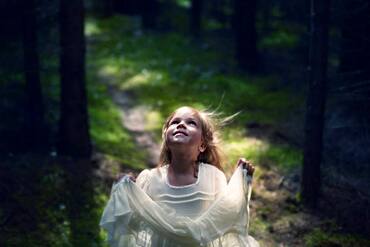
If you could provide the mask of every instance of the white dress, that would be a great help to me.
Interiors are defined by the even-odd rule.
[[[225,174],[213,166],[200,162],[197,182],[183,186],[174,186],[169,184],[167,176],[168,166],[141,171],[135,183],[126,178],[113,185],[111,195],[102,215],[100,226],[108,232],[108,241],[112,247],[134,247],[138,246],[163,247],[193,246],[222,247],[241,247],[245,246],[252,247],[259,247],[258,242],[252,237],[248,235],[249,215],[249,202],[251,194],[251,178],[241,166],[236,169],[227,185]]]

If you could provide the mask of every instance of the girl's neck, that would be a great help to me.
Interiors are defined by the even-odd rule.
[[[177,155],[172,155],[171,159],[171,163],[170,166],[173,173],[178,174],[193,174],[195,169],[196,161],[188,154],[175,154]]]

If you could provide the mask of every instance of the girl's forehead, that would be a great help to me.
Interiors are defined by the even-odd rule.
[[[182,108],[177,109],[174,114],[172,118],[194,118],[198,120],[199,120],[199,114],[194,110],[190,108],[186,107],[182,107]]]

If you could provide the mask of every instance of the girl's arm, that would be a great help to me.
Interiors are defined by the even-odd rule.
[[[136,182],[136,178],[132,172],[128,172],[130,173],[120,173],[117,175],[116,176],[116,182],[119,182],[121,179],[126,178],[130,179],[131,181]]]

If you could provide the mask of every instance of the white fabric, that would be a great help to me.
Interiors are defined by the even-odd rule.
[[[251,178],[242,167],[238,167],[227,184],[224,174],[213,166],[201,163],[199,167],[198,179],[194,184],[183,186],[173,186],[168,183],[167,174],[168,166],[143,171],[139,176],[136,183],[127,178],[122,180],[113,186],[110,198],[104,210],[100,224],[108,233],[108,240],[112,247],[120,247],[149,246],[153,247],[200,246],[219,247],[242,246],[258,247],[258,242],[248,235],[249,213],[249,203],[251,192]]]

